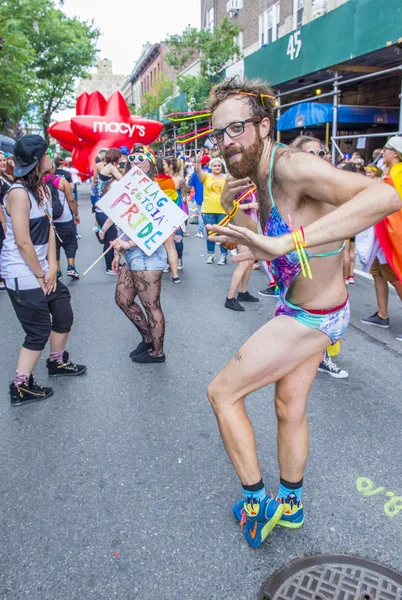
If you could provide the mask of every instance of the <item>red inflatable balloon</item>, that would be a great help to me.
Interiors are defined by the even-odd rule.
[[[76,105],[76,116],[69,121],[56,123],[48,128],[48,133],[63,146],[72,152],[72,164],[78,170],[82,180],[88,179],[93,172],[96,156],[101,148],[118,148],[123,145],[130,148],[136,143],[150,144],[158,138],[163,127],[162,123],[137,116],[131,115],[127,105],[120,92],[115,92],[107,102],[101,93],[97,91],[89,95],[85,92],[78,97]]]

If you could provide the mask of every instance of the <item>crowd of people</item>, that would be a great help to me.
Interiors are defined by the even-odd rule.
[[[402,276],[382,241],[382,233],[372,228],[400,211],[402,192],[402,137],[392,137],[367,165],[358,153],[343,157],[338,169],[332,166],[320,140],[312,135],[300,135],[287,146],[273,141],[273,92],[262,83],[241,83],[232,78],[218,85],[211,100],[213,150],[204,149],[192,160],[174,156],[161,156],[142,144],[101,150],[94,170],[90,192],[96,238],[103,245],[106,274],[116,276],[115,302],[141,335],[141,341],[129,355],[134,363],[163,363],[166,359],[164,346],[165,318],[161,304],[162,275],[169,272],[172,283],[179,284],[189,219],[198,221],[197,237],[206,245],[208,266],[226,267],[230,255],[236,265],[223,307],[244,313],[244,303],[260,302],[247,289],[254,268],[264,269],[268,286],[259,294],[277,299],[275,317],[254,334],[209,385],[208,394],[227,451],[241,483],[244,497],[233,505],[234,515],[241,521],[248,544],[258,547],[276,525],[298,529],[303,523],[302,485],[308,445],[305,405],[317,369],[339,379],[349,376],[333,362],[349,320],[348,285],[353,284],[356,246],[360,257],[358,233],[373,230],[370,248],[362,240],[362,261],[374,277],[379,310],[361,321],[372,326],[389,327],[388,306],[389,282],[402,300]],[[76,181],[72,180],[72,167],[54,159],[46,141],[39,135],[27,135],[16,142],[13,157],[0,153],[0,246],[1,288],[6,290],[25,334],[10,392],[12,406],[19,406],[50,397],[52,388],[36,384],[32,371],[50,339],[50,354],[46,364],[50,377],[83,376],[87,368],[70,360],[66,345],[73,323],[70,290],[63,284],[60,257],[62,247],[67,259],[67,277],[79,280],[76,262],[79,216]],[[188,220],[148,257],[98,206],[99,200],[134,167],[138,167],[188,215]],[[247,394],[275,382],[275,405],[278,422],[279,493],[273,499],[267,495],[257,460],[254,433],[243,402]],[[189,204],[196,207],[195,217],[189,216]],[[232,224],[221,224],[229,214]]]

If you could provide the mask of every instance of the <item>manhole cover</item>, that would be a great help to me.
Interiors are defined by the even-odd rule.
[[[294,560],[272,575],[263,585],[258,596],[258,600],[402,600],[402,575],[375,562],[367,559],[352,556],[342,555],[322,554]]]

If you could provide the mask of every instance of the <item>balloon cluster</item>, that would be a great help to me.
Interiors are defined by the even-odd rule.
[[[96,157],[102,148],[118,148],[122,146],[132,147],[135,143],[150,144],[157,139],[163,127],[162,123],[131,114],[126,102],[120,92],[114,92],[107,102],[100,92],[96,91],[90,94],[85,92],[78,97],[76,104],[76,116],[70,120],[55,123],[48,128],[49,134],[59,142],[61,146],[72,153],[72,165],[78,170],[80,178],[84,181],[92,175]]]

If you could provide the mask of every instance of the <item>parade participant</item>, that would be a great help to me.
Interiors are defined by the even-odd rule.
[[[111,245],[116,252],[113,262],[114,271],[119,277],[116,287],[116,303],[137,329],[142,337],[140,344],[129,354],[133,362],[142,363],[160,363],[165,362],[165,356],[163,348],[165,331],[165,320],[160,302],[161,282],[162,274],[167,262],[167,255],[163,244],[149,257],[126,236],[122,238],[114,240]],[[154,179],[156,174],[156,161],[154,152],[141,144],[135,144],[128,158],[128,168],[139,167],[150,179]],[[120,254],[122,250],[127,264],[120,268]],[[137,295],[140,300],[145,311],[135,302]]]
[[[232,310],[244,312],[245,310],[241,303],[244,302],[258,302],[260,301],[248,292],[248,284],[253,270],[254,262],[255,261],[251,260],[238,263],[233,274],[231,283],[228,295],[225,301],[225,307]],[[240,204],[239,209],[243,211],[250,219],[254,223],[254,227],[253,231],[258,232],[258,204],[257,197],[255,192],[251,192]],[[247,248],[240,245],[236,247],[238,253],[243,253],[247,251]],[[241,289],[238,293],[236,298],[237,289]],[[229,174],[228,178],[232,177]]]
[[[362,323],[383,328],[389,328],[390,322],[388,315],[389,283],[394,287],[401,301],[402,299],[402,210],[377,224],[375,230],[381,245],[381,249],[370,269],[370,274],[373,276],[377,301],[377,312],[372,316],[360,319]],[[396,189],[402,201],[402,138],[397,135],[389,139],[383,150],[383,159],[384,167],[389,171],[383,180]],[[402,333],[395,338],[402,342]]]
[[[53,220],[57,234],[56,241],[57,277],[59,280],[62,276],[60,264],[60,249],[63,248],[67,259],[67,275],[72,279],[79,279],[79,275],[75,265],[75,259],[78,246],[75,229],[75,225],[80,223],[78,207],[73,195],[70,185],[67,180],[54,173],[54,167],[50,172],[44,176],[44,180],[50,187],[54,187],[63,209],[62,214]]]
[[[178,205],[179,197],[175,184],[171,176],[165,173],[165,160],[161,157],[156,158],[156,165],[157,173],[154,179],[155,181],[166,195]],[[171,269],[171,280],[176,284],[180,284],[180,279],[178,275],[178,266],[179,268],[178,254],[175,243],[176,233],[174,233],[163,243],[167,252],[168,262],[164,270],[167,274]]]
[[[197,206],[197,210],[198,218],[195,222],[195,224],[198,224],[198,231],[195,237],[203,239],[204,237],[205,226],[202,217],[202,206],[204,198],[204,188],[203,184],[200,180],[195,169],[194,169],[189,182],[190,187],[194,188],[194,199]],[[209,165],[210,161],[210,156],[206,154],[201,157],[201,169],[206,172],[210,173]]]
[[[340,351],[340,342],[338,342],[334,345],[328,347],[323,356],[318,368],[319,372],[325,373],[334,378],[341,379],[346,379],[349,375],[345,369],[341,369],[332,359],[332,355],[338,355]],[[325,152],[322,148],[321,142],[318,138],[314,137],[310,134],[304,134],[306,135],[301,135],[290,142],[289,147],[302,152],[308,152],[325,159]],[[346,250],[346,244],[345,242],[344,259],[344,272],[346,259],[348,259],[347,264],[348,274],[349,272],[349,245]],[[345,171],[348,166],[355,166],[350,163],[345,167]],[[346,283],[350,283],[348,279]]]
[[[119,171],[120,171],[122,175],[126,172],[127,163],[130,152],[129,148],[127,146],[123,145],[124,146],[120,146],[121,156],[119,164]]]
[[[6,218],[4,212],[4,207],[3,203],[5,195],[6,195],[10,188],[12,183],[6,175],[7,165],[7,161],[4,153],[0,150],[0,256],[5,237],[7,225],[6,224]],[[6,291],[5,282],[0,275],[0,291]]]
[[[25,340],[19,355],[15,378],[10,387],[11,405],[19,406],[47,398],[53,394],[52,388],[40,386],[35,382],[32,372],[50,338],[50,356],[47,362],[49,377],[82,375],[87,370],[85,366],[73,364],[65,348],[73,321],[69,290],[57,278],[55,234],[52,224],[50,194],[43,182],[43,175],[51,169],[52,163],[45,140],[40,135],[27,135],[18,140],[14,149],[16,164],[14,172],[16,179],[5,199],[5,208],[7,223],[7,233],[1,257],[1,273],[5,280],[8,293],[17,316],[26,334]]]
[[[209,165],[212,173],[205,172],[202,168],[201,162],[202,158],[202,153],[197,154],[196,163],[196,171],[199,178],[204,187],[204,199],[202,207],[202,216],[204,224],[218,224],[226,215],[225,211],[221,203],[221,196],[226,178],[224,163],[220,158],[211,158]],[[207,238],[207,249],[208,255],[207,260],[207,264],[213,264],[215,260],[215,242]],[[220,248],[221,256],[217,264],[220,266],[226,265],[228,250],[221,245]]]
[[[96,205],[96,201],[100,199],[108,190],[113,181],[118,181],[122,178],[122,174],[118,170],[118,164],[121,157],[121,150],[114,148],[110,148],[105,155],[105,164],[100,170],[95,183],[91,191],[92,196],[90,201],[94,204],[95,217],[99,228],[98,235],[99,239],[103,244],[103,252],[109,251],[105,254],[106,272],[109,275],[115,275],[112,266],[114,255],[113,251],[110,247],[110,243],[117,237],[117,231],[115,225],[110,221],[105,213]]]
[[[164,169],[165,175],[171,177],[174,183],[177,196],[174,200],[177,205],[185,212],[188,214],[187,201],[187,187],[183,178],[180,173],[177,160],[173,157],[166,157],[164,160]],[[183,270],[183,255],[184,247],[183,240],[184,232],[184,224],[176,230],[174,238],[175,246],[178,257],[178,270]]]
[[[235,516],[241,518],[246,539],[251,546],[258,547],[277,524],[292,528],[300,527],[304,520],[301,497],[304,471],[308,450],[308,431],[305,411],[307,398],[322,355],[329,343],[334,343],[343,335],[349,320],[349,304],[342,271],[342,242],[401,207],[398,195],[391,187],[334,168],[326,162],[308,153],[294,151],[274,142],[275,100],[272,90],[260,81],[242,82],[235,78],[225,80],[216,87],[210,102],[213,132],[210,140],[218,146],[235,181],[227,182],[222,194],[222,203],[227,213],[232,212],[236,195],[250,185],[249,177],[257,187],[263,236],[248,229],[249,219],[238,210],[230,227],[209,226],[221,244],[242,244],[249,248],[248,252],[234,257],[235,262],[252,259],[270,260],[278,280],[280,295],[275,316],[249,339],[208,386],[208,397],[216,416],[225,447],[242,484],[244,498],[233,506]],[[266,493],[256,453],[256,439],[243,402],[247,395],[276,381],[275,404],[278,426],[278,454],[280,470],[280,485],[278,495],[272,498]],[[307,255],[304,247],[311,249]]]

